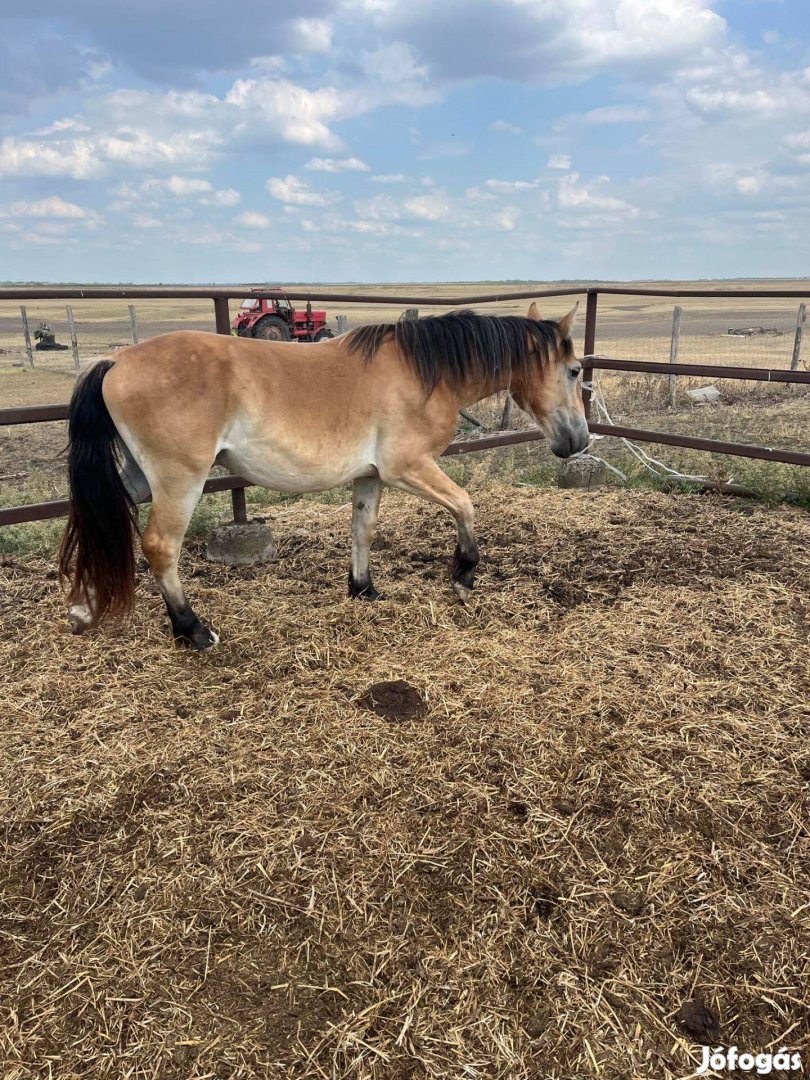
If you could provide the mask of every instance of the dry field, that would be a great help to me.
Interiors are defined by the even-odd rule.
[[[369,606],[344,599],[350,508],[291,500],[271,510],[281,561],[268,567],[236,571],[205,564],[197,541],[183,559],[193,601],[224,637],[220,648],[199,656],[172,648],[156,589],[142,572],[134,621],[77,639],[68,634],[51,558],[5,556],[0,563],[0,1074],[6,1080],[53,1078],[457,1080],[672,1080],[693,1074],[704,1041],[756,1052],[790,1046],[810,1061],[810,912],[808,882],[810,519],[801,511],[713,497],[608,490],[587,494],[488,484],[475,490],[484,558],[479,592],[467,608],[455,603],[446,581],[451,526],[440,510],[386,494],[374,563],[388,601]],[[378,683],[407,682],[385,694]]]

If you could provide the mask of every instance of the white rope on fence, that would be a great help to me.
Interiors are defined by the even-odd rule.
[[[681,473],[654,458],[628,439],[620,436],[600,435],[592,435],[590,444],[580,454],[588,454],[595,440],[603,438],[618,438],[643,466],[660,479],[663,478],[660,470],[670,477],[681,480],[702,483],[707,481],[708,477]],[[591,391],[591,401],[596,404],[600,419],[609,424],[615,425],[606,405],[602,388],[594,371],[591,382],[583,382],[582,388]],[[627,476],[596,455],[590,455],[626,481]]]

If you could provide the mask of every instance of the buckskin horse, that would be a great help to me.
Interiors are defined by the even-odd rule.
[[[454,436],[458,410],[505,389],[543,430],[555,455],[565,458],[586,448],[588,434],[570,331],[576,308],[558,321],[543,320],[533,302],[526,317],[485,315],[462,311],[392,324],[368,325],[320,344],[272,343],[183,330],[125,348],[89,369],[76,385],[70,406],[68,459],[71,503],[60,555],[60,573],[69,583],[70,625],[77,634],[130,609],[134,600],[135,568],[134,540],[139,531],[136,504],[151,497],[152,505],[140,545],[163,595],[176,639],[197,649],[209,648],[220,639],[191,609],[177,572],[182,540],[211,468],[216,462],[257,485],[289,493],[316,492],[351,482],[353,514],[349,595],[367,601],[381,598],[370,580],[369,557],[384,483],[444,506],[456,520],[457,540],[451,582],[461,601],[469,596],[479,558],[471,499],[435,462]]]

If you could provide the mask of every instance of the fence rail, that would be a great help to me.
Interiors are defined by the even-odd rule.
[[[445,297],[436,296],[345,292],[304,288],[292,289],[234,286],[134,286],[128,287],[86,286],[42,286],[0,287],[0,300],[123,299],[236,299],[264,297],[339,303],[366,303],[399,306],[453,306],[561,296],[606,295],[695,298],[810,299],[810,290],[803,288],[777,290],[742,288],[653,288],[593,285],[572,282],[567,285],[543,290],[534,289]]]
[[[607,286],[589,287],[574,285],[546,290],[524,290],[457,297],[441,297],[333,292],[314,290],[249,289],[233,287],[134,287],[130,288],[72,287],[0,288],[0,300],[125,299],[165,298],[169,299],[200,298],[213,300],[216,332],[231,335],[229,300],[260,297],[329,302],[450,307],[546,297],[586,295],[585,332],[583,368],[585,383],[590,383],[594,369],[675,376],[692,375],[717,378],[810,385],[810,371],[642,361],[601,356],[595,353],[598,294],[660,297],[699,298],[807,299],[808,290],[728,289],[650,289]],[[810,467],[810,453],[708,439],[610,424],[589,422],[590,431],[598,434]],[[535,429],[453,441],[442,456],[451,456],[542,439],[542,432]],[[0,427],[67,420],[68,404],[46,405],[0,409]],[[0,526],[57,518],[68,514],[67,500],[0,508]],[[206,493],[231,490],[235,521],[246,521],[245,488],[252,485],[236,475],[209,478],[204,487]],[[589,416],[591,392],[585,388],[583,398]]]

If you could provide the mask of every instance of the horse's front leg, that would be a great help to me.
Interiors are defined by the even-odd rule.
[[[459,597],[463,602],[468,599],[474,584],[475,570],[479,560],[479,551],[474,529],[474,511],[472,503],[466,492],[448,478],[432,458],[427,458],[390,477],[386,476],[386,481],[399,488],[445,507],[454,517],[457,527],[457,541],[452,570],[452,586]]]
[[[352,521],[352,551],[349,578],[349,595],[354,598],[369,600],[377,600],[383,598],[373,585],[370,573],[369,560],[370,549],[376,528],[382,485],[378,476],[360,478],[354,481],[352,499],[353,510]]]

